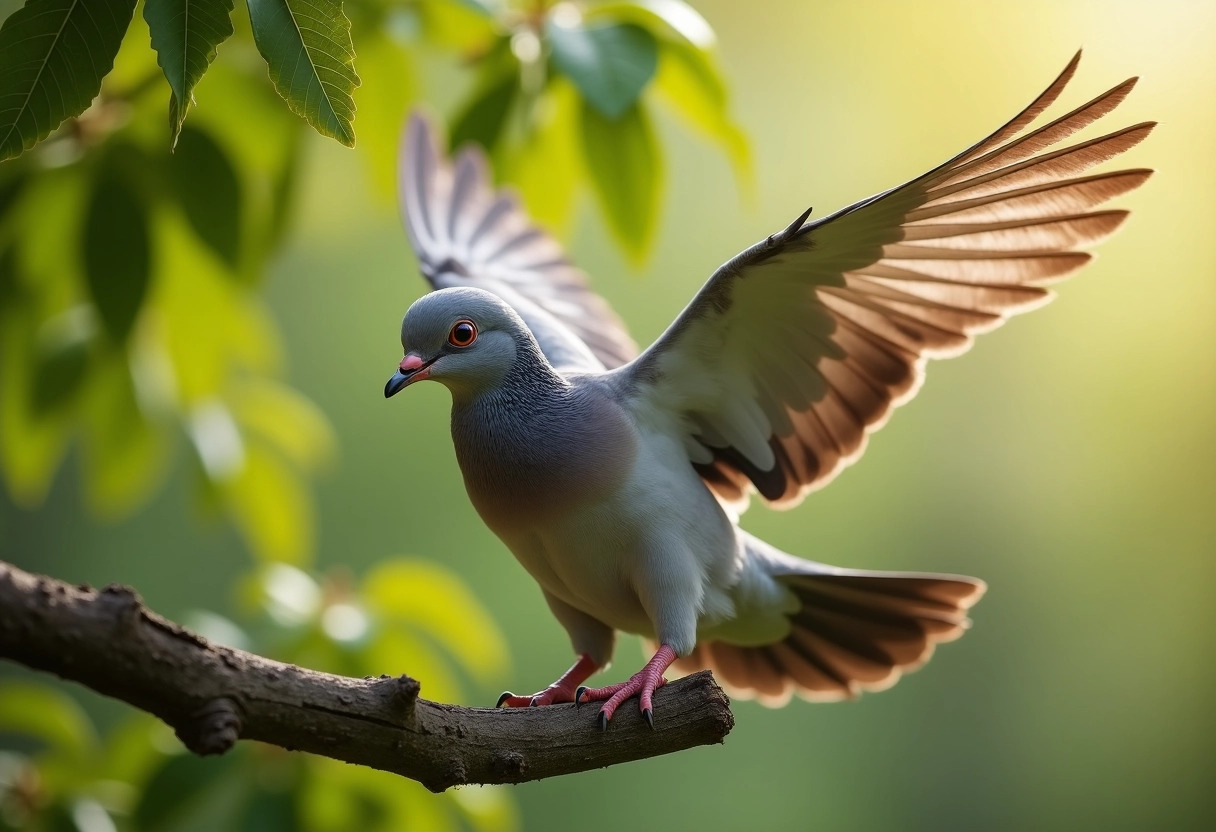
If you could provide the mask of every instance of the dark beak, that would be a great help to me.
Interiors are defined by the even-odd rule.
[[[384,394],[386,399],[391,397],[405,387],[414,382],[423,380],[429,377],[429,370],[432,364],[437,360],[438,356],[428,361],[424,361],[415,353],[409,353],[402,361],[397,372],[390,378],[385,387]]]
[[[389,379],[385,387],[384,394],[386,399],[391,397],[408,385],[414,373],[412,372],[407,374],[399,370]]]

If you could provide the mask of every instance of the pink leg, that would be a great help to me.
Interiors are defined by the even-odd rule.
[[[636,694],[639,698],[639,704],[642,715],[653,728],[653,713],[652,696],[654,691],[666,683],[663,674],[678,656],[672,647],[664,644],[641,670],[625,682],[598,689],[579,688],[574,697],[576,704],[584,700],[591,701],[599,701],[606,700],[599,712],[599,721],[601,730],[606,730],[607,725],[618,707],[627,699]]]
[[[531,696],[517,696],[508,691],[503,693],[497,703],[497,707],[533,707],[574,701],[575,690],[600,667],[588,655],[584,653],[573,666],[548,688]]]

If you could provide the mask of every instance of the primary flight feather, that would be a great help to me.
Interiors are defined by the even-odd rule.
[[[1060,149],[1052,148],[1113,110],[1135,85],[1133,78],[1043,126],[1030,129],[1071,80],[1079,55],[1031,105],[989,137],[919,178],[815,221],[806,214],[720,267],[669,329],[640,356],[621,322],[551,236],[532,223],[512,194],[494,189],[482,152],[470,146],[448,161],[424,117],[411,118],[402,150],[400,196],[411,241],[433,290],[410,307],[401,326],[405,356],[385,390],[386,397],[421,379],[439,380],[453,392],[452,435],[468,493],[482,518],[538,582],[551,610],[570,635],[578,661],[552,685],[532,696],[503,695],[499,705],[520,706],[598,700],[601,726],[634,694],[646,719],[653,720],[652,696],[668,668],[712,668],[731,693],[781,705],[795,692],[810,700],[833,700],[887,687],[929,658],[935,644],[961,636],[984,582],[957,575],[842,569],[785,554],[737,527],[752,492],[777,508],[791,507],[860,456],[868,436],[918,390],[926,359],[958,356],[975,336],[1051,299],[1046,286],[1074,272],[1091,258],[1080,249],[1116,231],[1128,212],[1094,208],[1143,184],[1150,170],[1085,173],[1142,141],[1154,124],[1139,124]],[[627,682],[589,690],[582,683],[611,660],[616,630],[641,634],[657,645],[653,658]]]

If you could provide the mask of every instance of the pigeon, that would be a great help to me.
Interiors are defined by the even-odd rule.
[[[1033,128],[1075,74],[1080,52],[1040,96],[996,132],[922,176],[817,220],[809,211],[719,267],[659,339],[640,354],[618,318],[552,236],[532,222],[514,194],[495,188],[484,154],[470,145],[449,159],[427,117],[411,115],[402,142],[399,191],[406,229],[431,290],[409,307],[400,330],[404,356],[385,388],[386,398],[421,380],[438,381],[451,391],[451,436],[468,495],[478,514],[538,584],[551,612],[568,633],[578,661],[552,684],[532,695],[502,694],[499,707],[597,702],[600,728],[634,695],[643,718],[654,725],[653,695],[667,673],[711,669],[728,693],[777,707],[796,695],[811,701],[836,701],[889,687],[969,627],[968,610],[985,591],[984,581],[962,575],[841,568],[784,553],[740,528],[739,517],[753,497],[784,510],[828,483],[863,453],[869,435],[920,388],[927,359],[963,354],[976,336],[1052,299],[1047,286],[1073,273],[1092,258],[1081,249],[1115,232],[1129,212],[1094,208],[1145,183],[1150,169],[1085,173],[1141,142],[1155,125],[1149,121],[1057,149],[1057,145],[1118,107],[1137,82],[1134,77],[1050,122]],[[612,660],[616,631],[641,635],[652,647],[653,657],[625,682],[592,689],[584,683]]]

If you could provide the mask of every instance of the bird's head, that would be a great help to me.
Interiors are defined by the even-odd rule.
[[[510,307],[495,295],[480,289],[461,287],[438,290],[424,295],[409,308],[402,323],[401,340],[405,353],[397,371],[385,386],[385,398],[390,397],[414,382],[429,379],[441,382],[455,394],[464,396],[473,395],[498,385],[516,363],[520,339],[527,330],[521,319]]]

